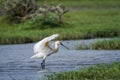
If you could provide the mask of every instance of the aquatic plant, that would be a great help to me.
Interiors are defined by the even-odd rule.
[[[118,49],[119,51],[120,47],[119,44],[120,46],[120,38],[116,38],[118,39],[106,40],[100,41],[96,41],[96,42],[89,45],[84,45],[82,44],[78,46],[77,47],[78,50],[83,49],[85,50],[86,49],[101,50],[101,49],[106,50],[114,50],[112,49],[117,50]]]
[[[49,76],[48,77],[49,80],[107,80],[111,79],[114,80],[119,80],[120,78],[119,74],[120,76],[120,63],[119,62],[115,62],[111,64],[106,64],[94,65],[93,67],[85,68],[82,69],[77,71],[73,71],[58,73],[52,74]]]

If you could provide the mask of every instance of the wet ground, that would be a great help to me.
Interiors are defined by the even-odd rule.
[[[46,61],[46,68],[45,70],[41,70],[41,68],[40,64],[42,60],[34,59],[30,59],[30,58],[33,54],[33,49],[34,43],[32,44],[28,44],[10,45],[6,45],[0,46],[0,80],[39,80],[44,79],[43,76],[56,72],[60,72],[73,70],[77,70],[83,67],[84,66],[91,66],[95,64],[107,63],[111,63],[116,61],[120,61],[120,50],[75,50],[75,47],[79,44],[89,44],[96,41],[96,39],[89,39],[91,40],[87,40],[67,41],[63,41],[63,44],[69,47],[70,49],[71,50],[67,50],[62,47],[60,47],[59,52],[56,54],[49,56]],[[102,39],[101,39],[99,40],[104,40]]]

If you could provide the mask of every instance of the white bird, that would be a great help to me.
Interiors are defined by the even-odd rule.
[[[47,56],[51,56],[50,55],[58,52],[59,45],[61,45],[68,49],[68,48],[61,43],[61,41],[55,41],[54,44],[54,48],[51,48],[49,44],[49,42],[59,36],[59,34],[54,34],[50,36],[45,38],[42,40],[36,43],[33,48],[34,50],[35,55],[34,55],[30,58],[39,58],[37,59],[42,58],[43,60],[41,64],[42,69],[45,69],[45,60]]]

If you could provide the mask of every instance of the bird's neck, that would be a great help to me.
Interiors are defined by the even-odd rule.
[[[54,49],[54,53],[58,52],[58,45],[55,45]]]

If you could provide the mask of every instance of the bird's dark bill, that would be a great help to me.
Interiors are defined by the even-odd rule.
[[[69,50],[69,48],[64,45],[61,43],[60,43],[62,46]]]

